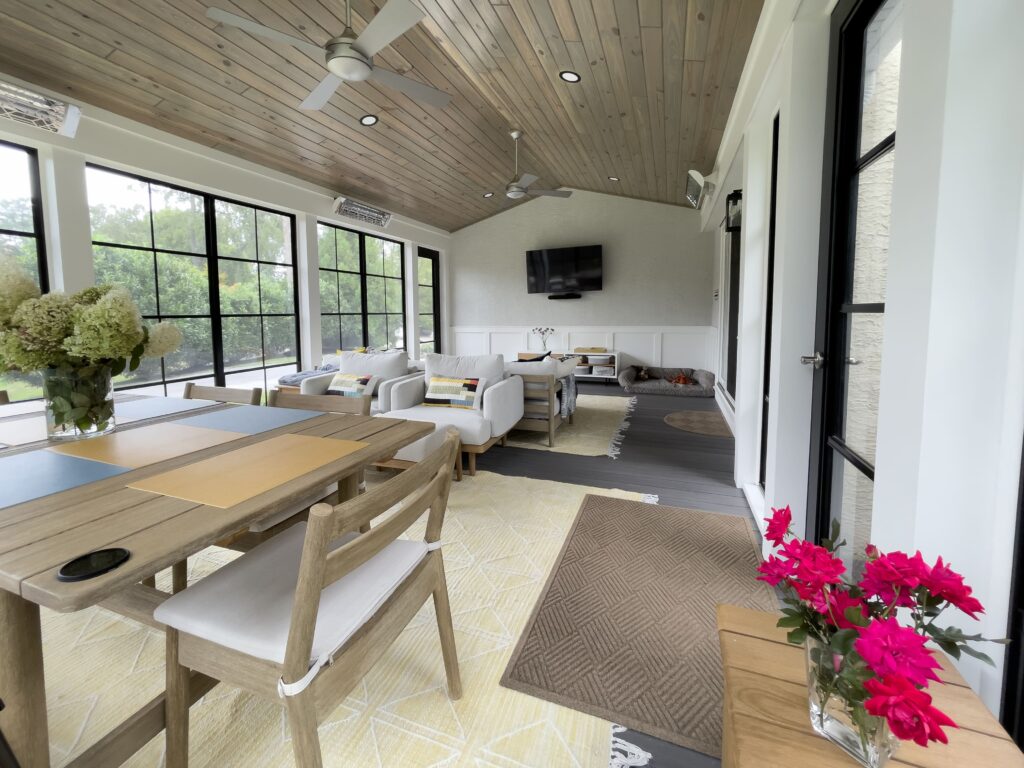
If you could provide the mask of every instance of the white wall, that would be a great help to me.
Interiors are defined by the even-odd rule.
[[[446,272],[451,236],[443,230],[400,216],[394,216],[386,229],[378,231],[330,212],[333,198],[344,191],[342,179],[339,190],[330,190],[198,144],[79,102],[83,116],[74,140],[8,120],[0,120],[0,138],[38,149],[50,272],[52,288],[72,291],[94,283],[84,164],[91,162],[290,212],[296,214],[302,324],[303,363],[307,366],[319,361],[321,347],[317,277],[316,220],[328,221],[403,241],[406,245],[407,275],[413,275],[415,247],[422,244],[442,253],[442,277]],[[60,99],[66,98],[3,74],[4,79]],[[408,291],[407,316],[414,316],[416,291]],[[448,327],[447,306],[442,305],[442,327]]]
[[[828,17],[819,3],[800,13],[793,3],[774,3],[763,16],[755,46],[761,58],[748,60],[747,66],[761,75],[757,81],[743,73],[754,96],[739,95],[727,132],[733,138],[722,147],[733,154],[719,154],[716,174],[725,179],[703,211],[704,227],[722,239],[728,236],[720,228],[726,194],[738,187],[743,189],[740,290],[739,303],[736,398],[731,402],[723,393],[717,398],[736,435],[735,484],[744,489],[758,525],[769,507],[792,504],[797,531],[804,526],[810,428],[812,371],[798,362],[813,347],[827,64]],[[769,382],[768,458],[764,491],[759,484],[765,339],[773,119],[780,115],[771,372]],[[716,342],[719,360],[725,354],[727,322],[723,317]],[[777,36],[774,50],[765,42],[769,33]],[[723,241],[719,259],[728,259],[728,247]],[[720,267],[722,290],[728,269]],[[784,26],[778,22],[779,15],[788,19]]]
[[[1016,0],[988,0],[979,3],[909,0],[906,6],[895,170],[892,235],[878,433],[879,448],[872,536],[881,547],[919,548],[928,559],[941,555],[965,575],[987,610],[980,625],[964,618],[960,626],[995,637],[1006,636],[1024,421],[1024,140],[1024,103],[1017,97],[1024,58],[1018,32],[1024,25],[1024,6]],[[998,706],[1002,683],[1001,647],[985,648],[1001,662],[995,669],[966,658],[960,668],[993,710]]]
[[[466,329],[551,326],[562,333],[592,329],[595,334],[605,333],[601,328],[647,327],[706,328],[711,322],[714,237],[700,232],[699,213],[685,208],[575,190],[571,199],[539,198],[453,233],[451,267],[452,323],[455,336]],[[584,293],[580,300],[550,301],[545,294],[528,294],[525,253],[530,249],[599,243],[603,246],[604,290]],[[656,364],[653,356],[643,352],[642,362]],[[637,350],[648,347],[648,338],[637,344]],[[693,365],[692,361],[666,364]]]

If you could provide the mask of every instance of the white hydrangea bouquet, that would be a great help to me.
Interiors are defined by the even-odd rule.
[[[162,357],[176,350],[182,342],[181,332],[173,325],[162,322],[146,327],[136,304],[125,290],[106,285],[89,288],[71,295],[56,292],[42,295],[32,277],[12,260],[0,260],[0,371],[40,372],[42,376],[48,434],[51,439],[71,439],[93,436],[111,431],[115,425],[112,378],[128,370],[136,370],[144,357]]]

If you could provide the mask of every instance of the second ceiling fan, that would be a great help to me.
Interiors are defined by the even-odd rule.
[[[401,92],[415,100],[442,110],[452,99],[449,94],[399,74],[374,65],[372,57],[422,20],[426,15],[409,0],[389,0],[357,37],[352,29],[350,0],[346,1],[346,27],[341,34],[328,40],[322,47],[218,8],[209,8],[206,15],[211,19],[247,32],[296,47],[317,58],[324,57],[328,73],[299,106],[303,109],[318,110],[325,105],[340,85],[346,82],[357,82],[369,79]]]
[[[544,189],[530,189],[531,185],[538,181],[539,177],[530,173],[525,173],[520,176],[518,172],[518,152],[519,140],[523,134],[521,130],[515,129],[509,132],[515,144],[515,172],[512,180],[506,185],[505,194],[509,199],[520,199],[525,196],[546,196],[567,198],[571,196],[571,191]]]

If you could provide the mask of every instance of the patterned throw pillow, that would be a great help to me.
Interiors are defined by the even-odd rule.
[[[480,410],[486,379],[481,378],[456,378],[437,376],[432,376],[429,383],[423,404],[427,406]]]
[[[349,397],[361,397],[371,394],[379,380],[379,377],[367,374],[338,373],[333,378],[327,389],[327,394]]]

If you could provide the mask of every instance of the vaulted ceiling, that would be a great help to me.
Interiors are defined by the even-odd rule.
[[[416,0],[428,17],[376,56],[377,63],[448,92],[454,98],[443,111],[421,106],[398,92],[370,82],[343,85],[321,112],[302,111],[297,106],[325,74],[324,63],[302,51],[213,22],[204,15],[211,4],[320,45],[344,29],[344,0],[0,0],[0,71],[119,114],[451,231],[496,213],[509,203],[501,191],[514,173],[510,127],[524,130],[519,167],[541,177],[540,187],[565,186],[682,205],[687,170],[711,171],[763,0]],[[352,0],[353,27],[358,34],[385,0]],[[563,69],[578,71],[583,80],[571,86],[557,77]],[[369,129],[357,122],[367,112],[381,116]]]

